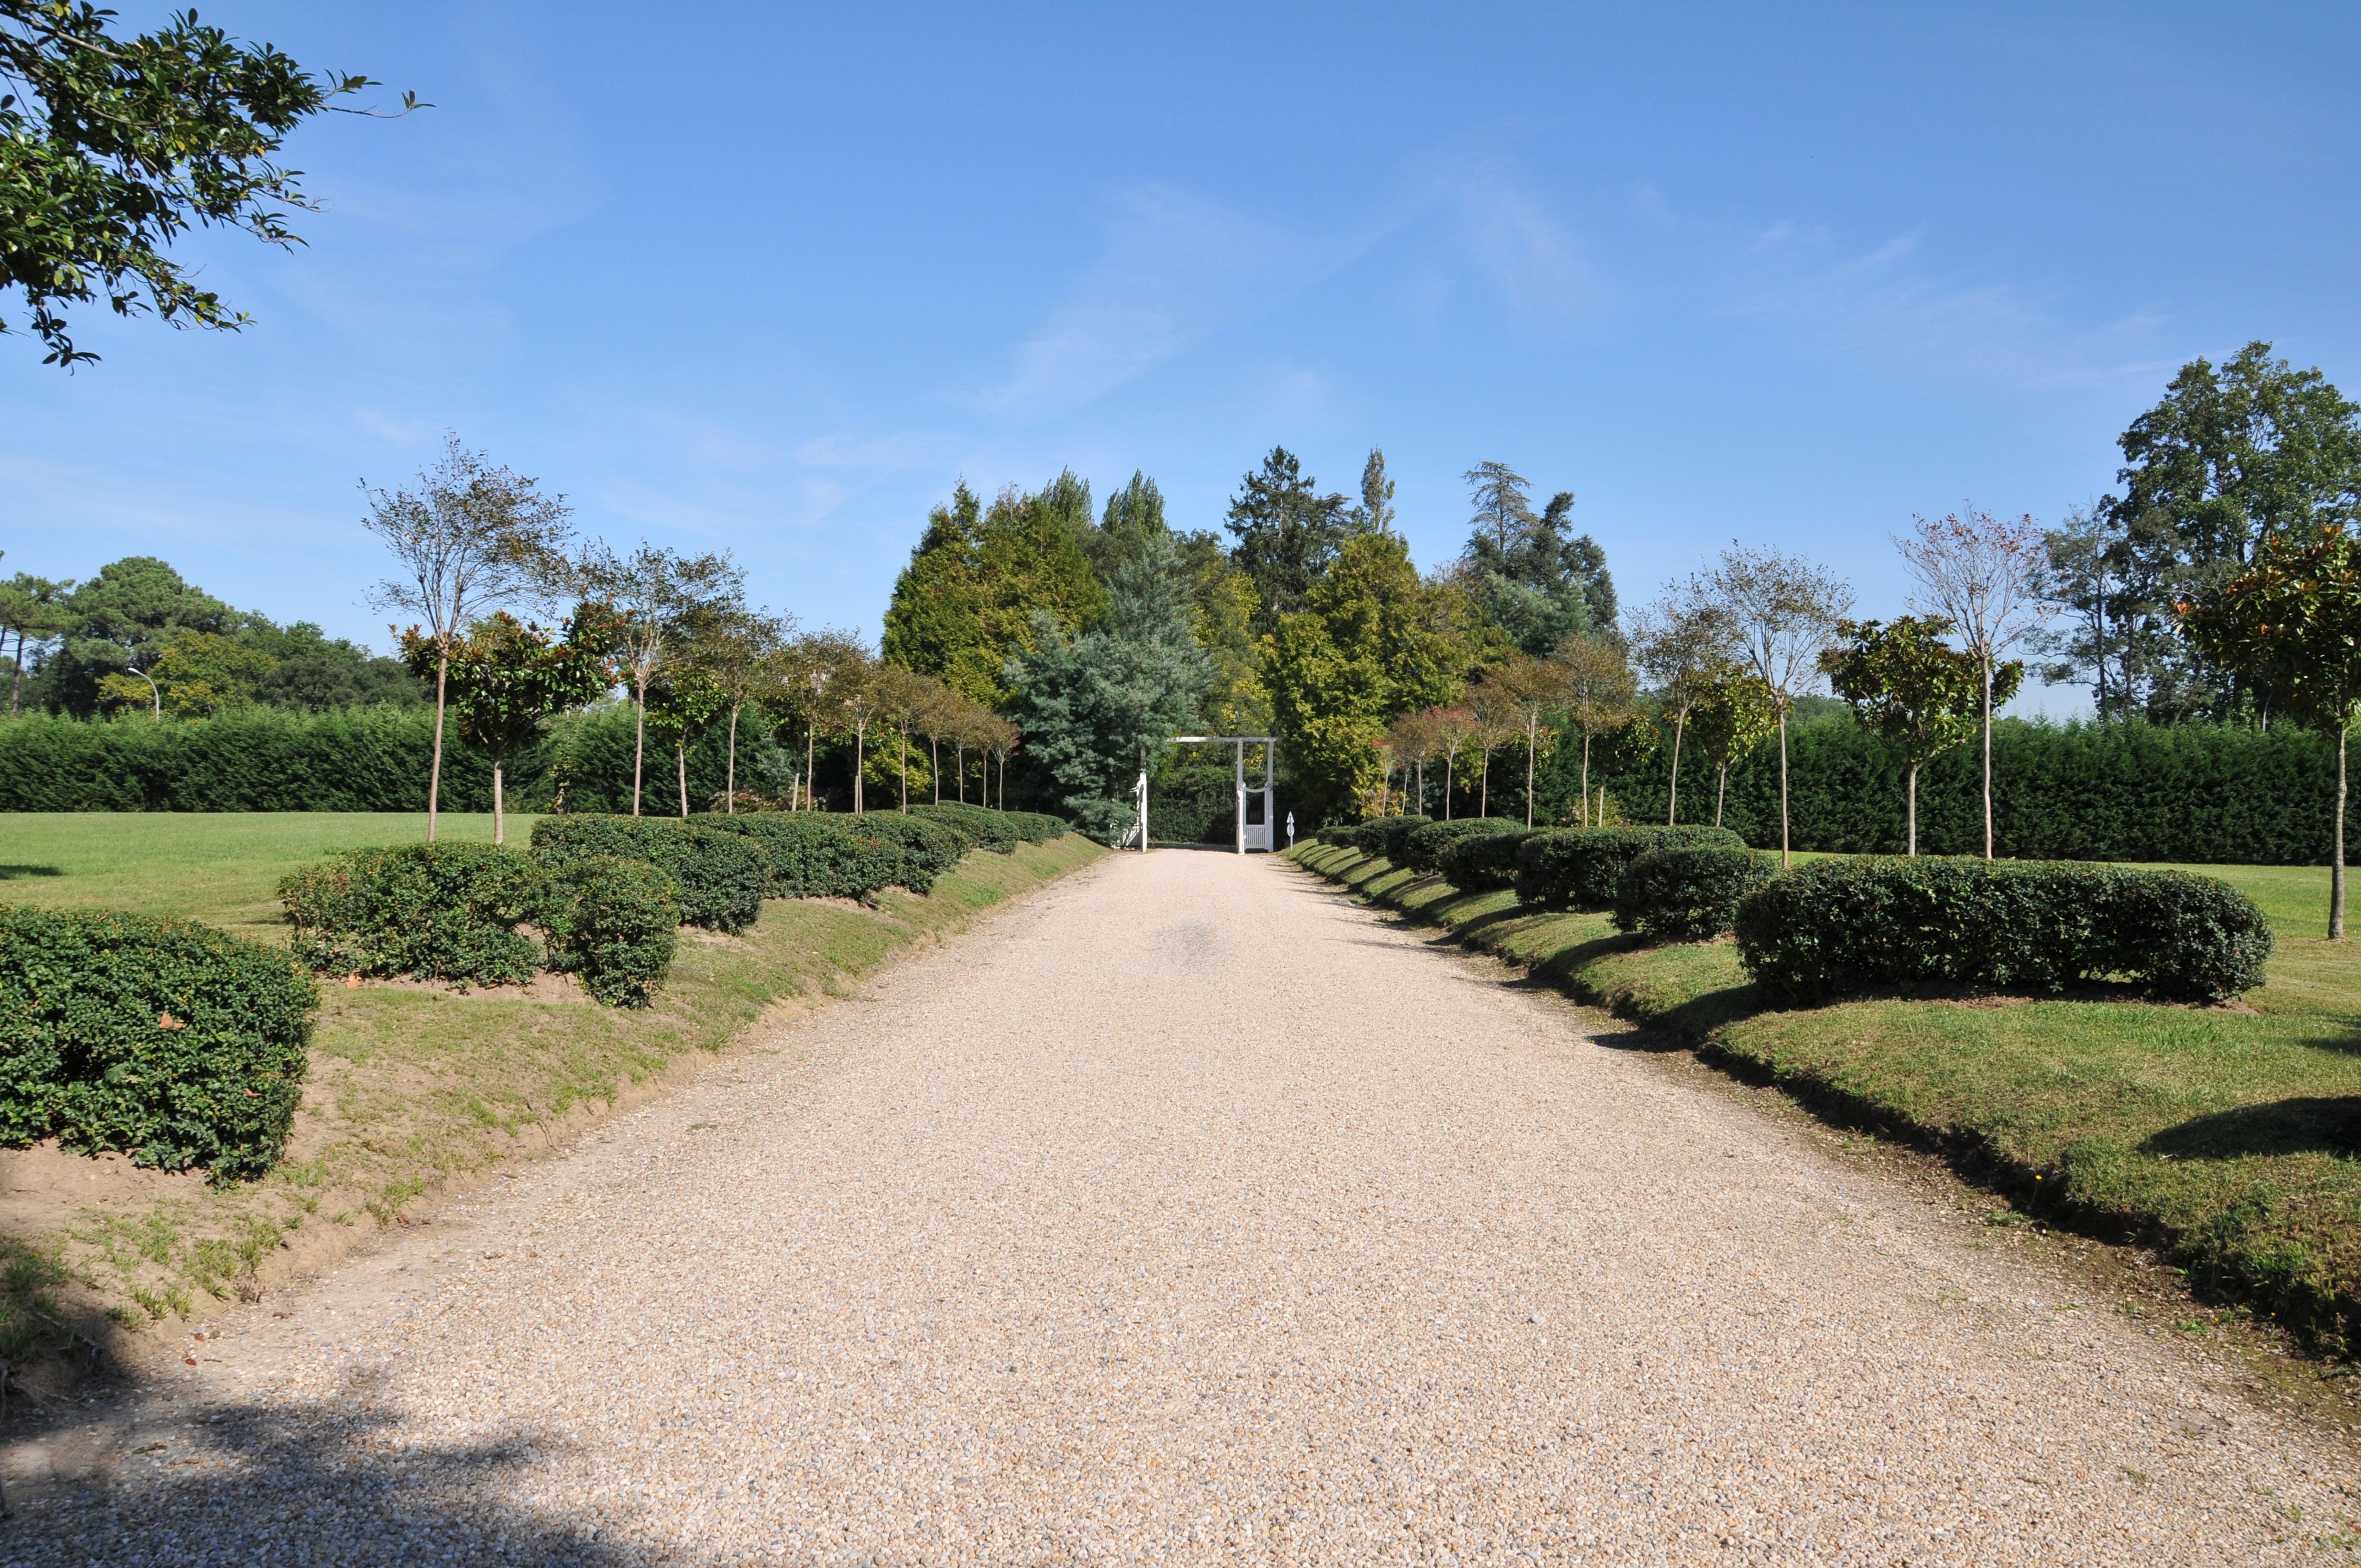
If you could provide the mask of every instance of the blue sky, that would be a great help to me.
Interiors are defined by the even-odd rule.
[[[22,338],[0,339],[0,539],[9,569],[77,577],[124,553],[158,553],[236,604],[383,643],[357,482],[401,483],[450,431],[572,498],[586,532],[736,552],[757,596],[802,618],[871,631],[928,508],[961,477],[986,492],[1074,467],[1103,495],[1137,466],[1158,478],[1180,524],[1214,528],[1241,473],[1282,442],[1337,489],[1381,444],[1421,564],[1455,554],[1467,532],[1464,469],[1497,458],[1577,502],[1630,600],[1736,539],[1808,552],[1849,574],[1870,614],[1902,607],[1891,532],[1962,501],[2051,521],[2112,483],[2114,437],[2182,361],[2261,337],[2357,391],[2361,11],[2338,6],[1625,7],[739,7],[664,12],[611,5],[333,6],[220,0],[203,15],[317,67],[364,71],[437,105],[403,120],[315,122],[289,148],[327,205],[291,256],[212,236],[186,247],[255,325],[235,336],[82,317],[78,334],[105,362],[63,377]]]

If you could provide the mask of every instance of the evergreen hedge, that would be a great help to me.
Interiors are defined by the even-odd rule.
[[[1664,941],[1704,941],[1732,931],[1739,905],[1779,873],[1770,858],[1739,847],[1704,845],[1653,850],[1633,861],[1620,879],[1610,919],[1619,929]]]
[[[1431,874],[1442,871],[1444,854],[1465,840],[1521,830],[1519,824],[1501,817],[1465,817],[1443,822],[1429,822],[1402,835],[1402,853],[1397,862],[1417,872]]]
[[[681,914],[675,883],[667,873],[647,861],[588,854],[568,856],[546,867],[540,893],[540,920],[548,946],[549,968],[574,974],[598,1002],[614,1006],[645,1006],[667,972],[675,950]]]
[[[1980,858],[1921,857],[1812,862],[1775,880],[1740,905],[1736,924],[1741,959],[1774,1002],[1808,1003],[1872,990],[1936,985],[2053,992],[2080,982],[2122,978],[2166,999],[2201,1001],[2229,997],[2261,983],[2272,940],[2266,918],[2249,898],[2216,880],[2186,873],[2064,862],[1986,861]]]
[[[1644,854],[1664,849],[1709,846],[1745,849],[1744,839],[1726,829],[1708,828],[1611,828],[1540,831],[1520,843],[1515,886],[1520,903],[1551,908],[1605,909],[1612,905],[1625,871]]]
[[[532,858],[482,843],[420,844],[355,850],[291,873],[281,880],[278,890],[293,929],[292,948],[298,960],[317,972],[334,975],[400,976],[482,985],[524,984],[542,968],[540,948],[516,927],[535,916],[540,896],[541,870]]]
[[[1003,810],[965,804],[944,802],[910,807],[910,816],[950,825],[970,835],[980,847],[1002,853],[1013,852],[1017,843],[1046,843],[1064,835],[1071,828],[1062,818],[1041,813]]]
[[[1460,837],[1440,858],[1440,868],[1446,881],[1463,891],[1480,891],[1511,886],[1516,879],[1519,854],[1524,843],[1538,830],[1510,824],[1505,830]]]
[[[192,923],[104,911],[39,911],[0,906],[0,1143],[18,1147],[52,1135],[77,1152],[127,1151],[138,1165],[170,1169],[206,1168],[219,1179],[261,1175],[284,1149],[301,1093],[318,988],[288,956]]]
[[[911,893],[928,894],[936,879],[978,844],[974,836],[947,821],[909,815],[895,810],[863,814],[859,819],[860,831],[888,841],[899,849],[901,864],[896,880]]]
[[[650,861],[674,879],[683,923],[733,934],[754,925],[773,879],[768,856],[760,844],[743,836],[670,818],[570,814],[540,817],[531,838],[536,855],[550,867],[587,855]]]
[[[737,834],[762,845],[768,856],[770,897],[838,897],[872,902],[882,889],[898,883],[908,873],[900,844],[856,826],[867,818],[820,813],[755,812],[708,817],[707,831]]]

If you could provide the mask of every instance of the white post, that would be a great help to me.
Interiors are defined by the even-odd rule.
[[[1246,796],[1243,766],[1243,740],[1234,741],[1235,788],[1235,852],[1242,856],[1246,853],[1246,828],[1245,817]]]
[[[1275,739],[1266,739],[1265,782],[1263,792],[1264,818],[1263,845],[1267,853],[1278,850],[1278,820],[1275,815]]]
[[[1148,815],[1148,773],[1144,767],[1138,780],[1138,813],[1142,852],[1147,853],[1149,843]]]

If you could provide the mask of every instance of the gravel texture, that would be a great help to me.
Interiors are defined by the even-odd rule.
[[[90,1563],[1416,1562],[2226,1564],[2351,1561],[2350,1453],[2246,1403],[2199,1354],[2058,1295],[2057,1281],[1991,1250],[1923,1199],[1828,1155],[1806,1131],[1587,1036],[1570,1008],[1508,986],[1272,860],[1174,851],[1113,859],[888,974],[840,1005],[313,1287],[191,1345],[198,1365],[81,1451],[64,1442],[11,1456],[24,1508],[0,1534],[5,1562]]]

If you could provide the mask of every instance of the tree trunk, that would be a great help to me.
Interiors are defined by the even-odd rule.
[[[856,764],[853,778],[852,798],[854,814],[858,816],[865,814],[865,723],[856,723]]]
[[[1584,828],[1589,828],[1589,793],[1587,784],[1587,773],[1591,738],[1589,732],[1586,729],[1583,736],[1583,748],[1581,763],[1580,786],[1581,798],[1579,823]]]
[[[1526,779],[1525,826],[1529,830],[1533,825],[1533,794],[1535,756],[1537,739],[1533,727],[1529,725],[1528,735],[1528,768]]]
[[[686,742],[685,738],[676,746],[677,773],[680,812],[681,819],[685,822],[689,815],[689,802],[686,774]]]
[[[1444,803],[1444,820],[1452,820],[1453,802],[1453,790],[1455,775],[1455,753],[1446,753],[1446,775]]]
[[[1907,773],[1906,800],[1906,854],[1912,858],[1916,857],[1916,784],[1920,765],[1914,760],[1910,764]]]
[[[1713,825],[1718,828],[1722,826],[1724,803],[1726,799],[1727,764],[1725,761],[1719,769],[1716,809]]]
[[[1991,661],[1987,658],[1983,672],[1982,735],[1982,796],[1984,832],[1984,858],[1989,861],[1994,858],[1994,841],[1992,779],[1992,742],[1993,722],[1992,702],[1993,671]]]
[[[2332,900],[2328,936],[2330,940],[2341,940],[2345,935],[2345,821],[2347,799],[2347,742],[2351,726],[2340,725],[2335,820],[2333,837]]]
[[[902,814],[907,814],[907,787],[908,738],[906,730],[900,732],[900,748],[899,809]]]
[[[19,715],[21,711],[21,694],[24,668],[26,637],[23,630],[19,628],[13,675],[11,708],[12,718]]]
[[[814,776],[816,737],[816,718],[807,723],[807,765],[802,782],[804,810],[810,810],[813,805],[812,787]]]
[[[940,805],[939,751],[939,737],[930,734],[930,776],[932,783],[933,804]]]
[[[1685,714],[1676,715],[1675,729],[1675,741],[1673,752],[1668,799],[1667,827],[1676,825],[1677,783],[1682,739],[1685,723]]]
[[[964,748],[963,741],[955,741],[955,759],[957,799],[959,804],[965,804],[964,792]]]
[[[440,651],[438,660],[435,710],[436,721],[430,768],[430,780],[426,842],[435,842],[439,805],[439,779],[444,746],[447,685],[448,648],[446,642]]]
[[[1479,818],[1488,817],[1488,773],[1489,752],[1488,749],[1482,755],[1482,769],[1479,783]]]
[[[1780,780],[1782,828],[1782,850],[1783,870],[1792,866],[1790,843],[1787,737],[1785,720],[1785,710],[1783,707],[1779,712]]]
[[[495,824],[494,842],[496,846],[504,845],[504,816],[503,760],[497,752],[492,759],[492,793]]]
[[[644,733],[644,704],[645,678],[642,674],[635,683],[635,738],[632,817],[641,817],[643,773]]]
[[[734,815],[735,794],[734,773],[735,738],[742,705],[733,704],[731,710],[728,753],[728,765],[726,776],[726,814]]]

